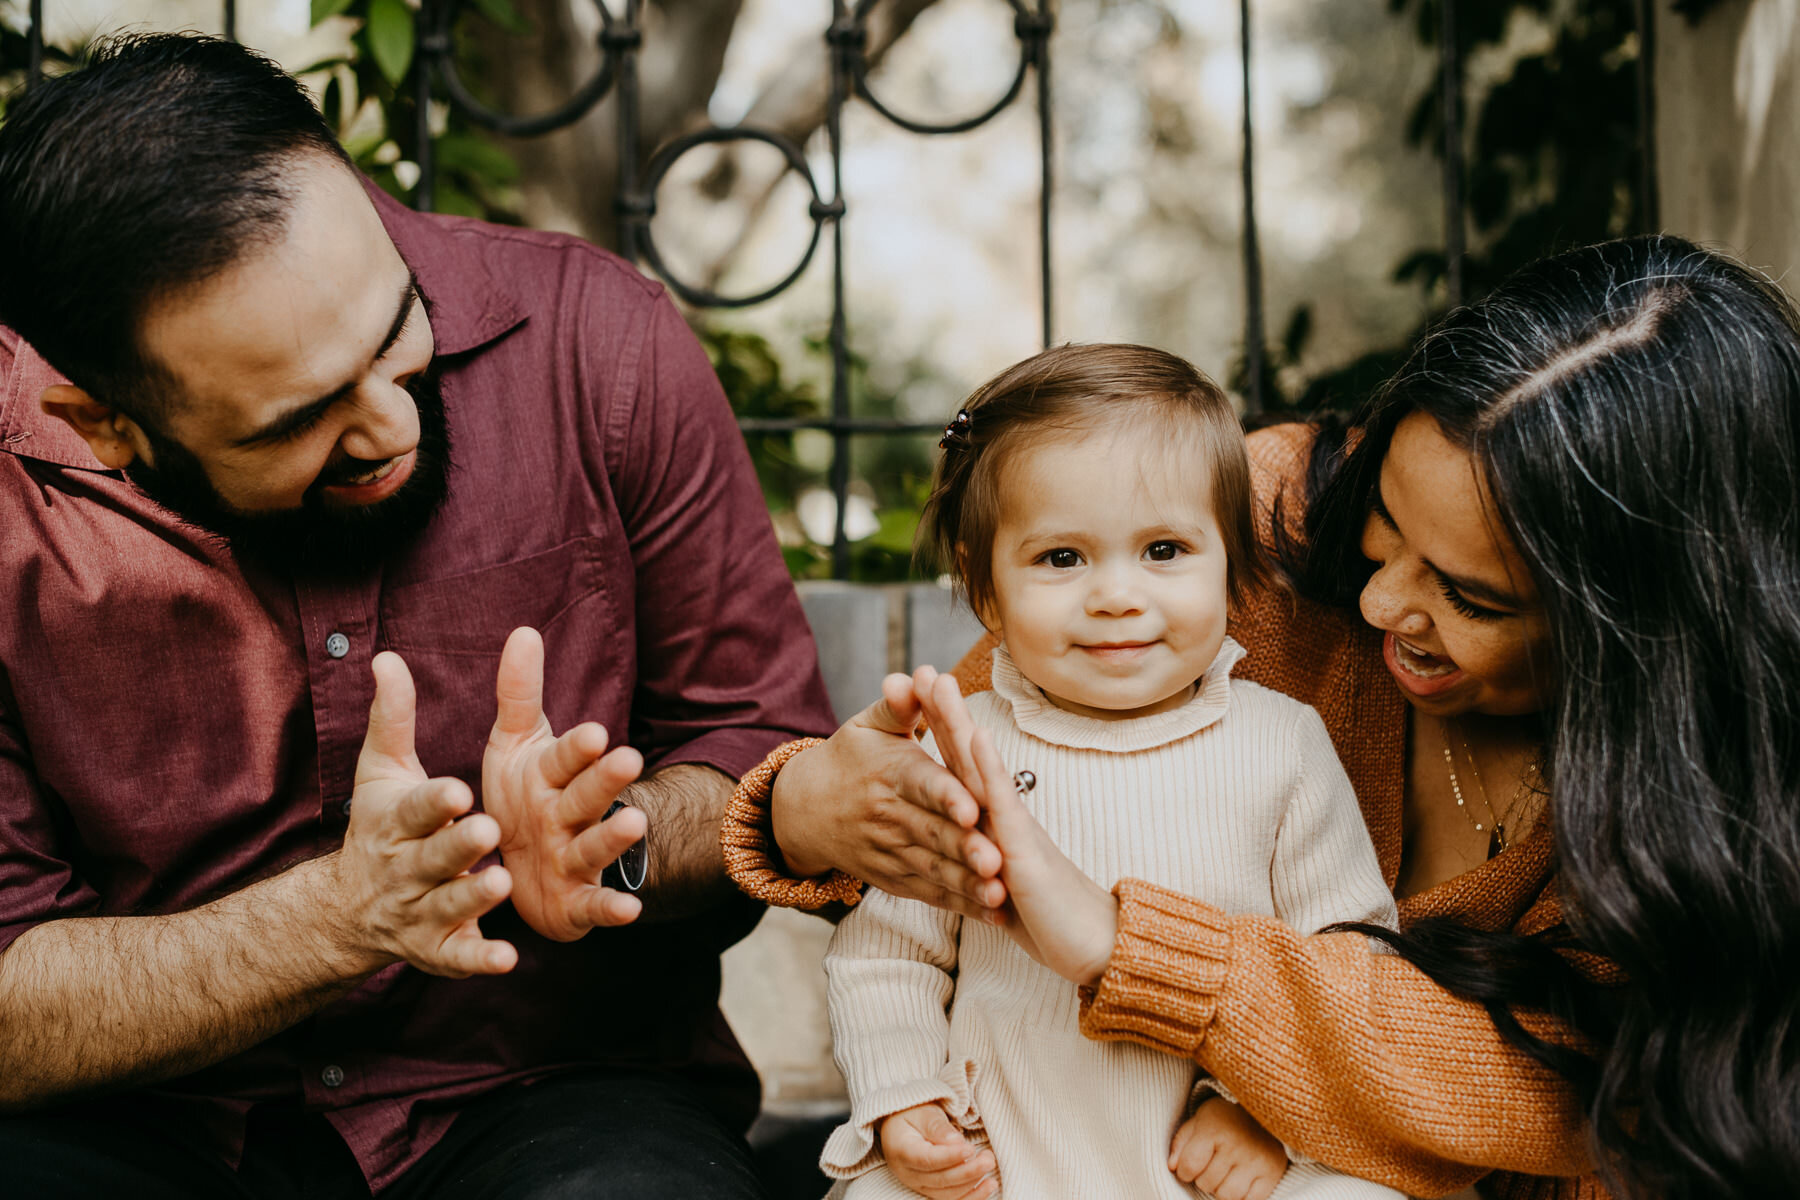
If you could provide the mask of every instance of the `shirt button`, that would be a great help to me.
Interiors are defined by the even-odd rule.
[[[334,632],[327,637],[325,645],[328,654],[335,659],[341,659],[346,656],[349,651],[350,645],[349,639],[342,633]]]
[[[330,1064],[323,1068],[320,1075],[321,1080],[326,1087],[333,1088],[339,1087],[344,1081],[345,1076],[341,1067],[335,1064]]]

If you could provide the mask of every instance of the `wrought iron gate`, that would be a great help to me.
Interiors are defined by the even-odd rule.
[[[825,126],[831,162],[830,192],[822,191],[801,147],[777,132],[745,126],[709,127],[672,140],[645,159],[640,141],[637,58],[643,44],[643,0],[594,1],[600,20],[601,66],[564,104],[542,115],[520,116],[493,111],[476,100],[457,73],[450,34],[461,0],[424,0],[415,31],[419,182],[415,203],[430,209],[435,182],[427,101],[442,98],[479,126],[515,137],[538,136],[571,124],[616,91],[619,168],[614,198],[622,254],[655,272],[684,301],[701,308],[746,307],[764,302],[789,288],[806,272],[829,228],[832,246],[832,399],[829,415],[813,418],[744,418],[739,423],[745,433],[778,433],[806,429],[826,430],[834,441],[829,483],[837,504],[832,550],[833,577],[848,578],[851,557],[845,532],[851,441],[856,437],[934,432],[939,424],[855,417],[850,411],[850,355],[844,260],[843,111],[858,100],[904,130],[927,136],[962,133],[984,124],[1020,101],[1034,75],[1040,147],[1039,256],[1042,337],[1047,346],[1053,338],[1051,223],[1053,199],[1051,53],[1055,23],[1052,0],[1004,0],[1013,11],[1020,63],[1011,85],[987,110],[958,122],[932,123],[909,118],[891,109],[871,88],[866,50],[868,17],[880,0],[835,0],[820,52],[829,56],[830,86]],[[775,147],[810,189],[811,240],[799,263],[778,283],[752,295],[724,296],[680,280],[667,266],[650,233],[658,186],[678,159],[699,145],[750,140]],[[1455,23],[1457,9],[1470,0],[1438,0],[1447,298],[1452,307],[1463,300],[1462,266],[1467,218],[1462,190],[1464,142],[1460,53]],[[1252,0],[1239,0],[1243,101],[1241,163],[1247,416],[1261,413],[1264,346],[1261,264],[1255,216],[1254,129],[1251,106]],[[1654,17],[1651,0],[1634,0],[1639,40],[1637,106],[1642,221],[1648,229],[1658,227],[1653,126]],[[29,0],[28,73],[34,79],[42,72],[42,0]],[[225,37],[236,36],[236,0],[222,0]]]

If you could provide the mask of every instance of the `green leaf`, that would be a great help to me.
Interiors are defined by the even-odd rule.
[[[311,0],[311,15],[310,24],[315,27],[330,17],[340,14],[350,7],[354,0]]]
[[[808,547],[782,547],[782,555],[790,575],[793,579],[822,578],[828,574],[829,558]]]
[[[380,129],[358,137],[347,139],[342,143],[345,151],[354,162],[361,166],[366,166],[372,159],[373,154],[388,140],[385,129]]]
[[[910,555],[913,550],[913,541],[919,518],[919,512],[902,508],[883,511],[879,516],[879,529],[865,541],[864,545],[901,555]]]
[[[519,177],[519,168],[515,160],[506,151],[476,135],[458,133],[447,135],[435,141],[434,145],[440,165],[446,169],[463,171],[487,184],[511,184]]]
[[[464,191],[439,177],[433,204],[434,211],[442,214],[478,218],[486,217],[485,210],[479,201]]]
[[[318,60],[290,72],[295,76],[298,77],[321,71],[329,70],[340,65],[353,65],[352,60],[342,56],[338,56]]]
[[[476,7],[488,19],[505,31],[516,35],[530,33],[532,25],[522,17],[508,0],[475,0]]]
[[[366,30],[370,51],[381,73],[391,85],[398,87],[410,67],[414,49],[414,16],[403,0],[370,0]]]

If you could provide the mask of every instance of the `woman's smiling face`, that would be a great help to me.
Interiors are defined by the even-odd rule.
[[[1442,718],[1473,712],[1497,716],[1532,713],[1545,707],[1552,676],[1547,623],[1532,577],[1501,523],[1471,455],[1448,440],[1432,417],[1416,411],[1400,421],[1382,465],[1376,506],[1365,527],[1360,549],[1377,567],[1359,598],[1363,618],[1384,633],[1384,662],[1413,706]]]

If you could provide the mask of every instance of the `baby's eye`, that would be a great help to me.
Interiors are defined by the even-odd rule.
[[[1151,543],[1144,552],[1151,561],[1163,562],[1170,561],[1182,553],[1184,547],[1178,542],[1164,540]]]
[[[1073,568],[1080,565],[1081,559],[1079,553],[1071,549],[1059,548],[1048,551],[1039,560],[1054,568],[1063,569]]]

